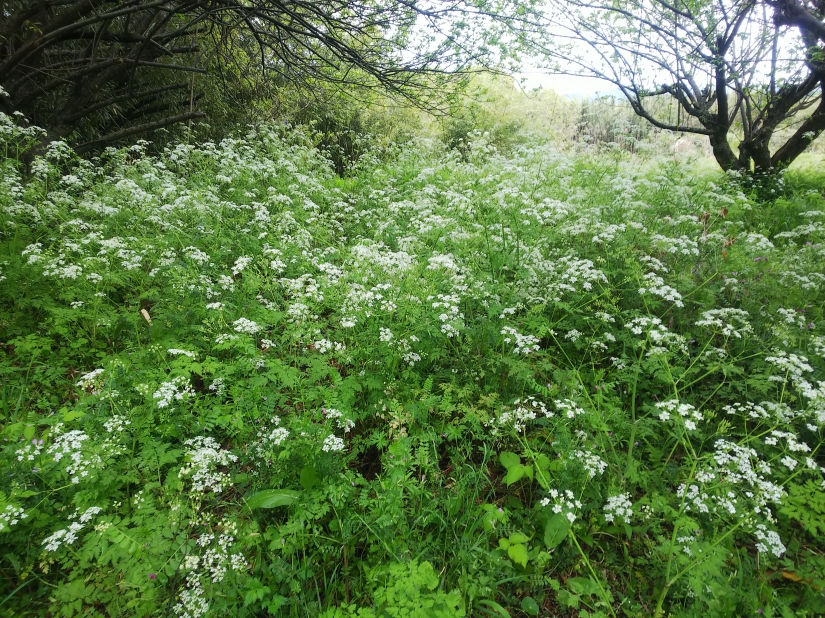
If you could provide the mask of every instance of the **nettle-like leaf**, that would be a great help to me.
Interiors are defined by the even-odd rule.
[[[544,534],[544,540],[545,546],[549,549],[554,549],[566,539],[569,533],[570,527],[570,522],[566,514],[562,513],[555,513],[548,521],[545,527]]]

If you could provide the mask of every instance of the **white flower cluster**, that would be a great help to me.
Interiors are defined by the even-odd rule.
[[[553,412],[548,409],[545,404],[532,396],[529,396],[524,399],[518,399],[513,402],[513,409],[509,411],[506,407],[497,418],[490,421],[489,425],[493,426],[492,435],[498,435],[500,428],[505,427],[510,427],[520,433],[524,430],[527,422],[535,419],[540,414],[548,418],[553,416]]]
[[[329,434],[324,440],[322,446],[322,450],[325,452],[338,452],[344,450],[345,446],[343,439],[339,438],[333,434]]]
[[[225,486],[229,484],[229,475],[215,469],[219,466],[225,466],[237,460],[237,456],[228,451],[221,449],[220,445],[213,438],[205,436],[197,436],[184,442],[184,445],[190,447],[186,454],[189,463],[182,467],[179,473],[179,479],[191,476],[192,486],[192,491],[197,492],[211,491],[217,494],[223,491]]]
[[[376,308],[388,313],[395,311],[396,303],[388,297],[395,286],[389,283],[377,284],[368,290],[362,285],[358,283],[351,283],[341,309],[343,316],[341,325],[345,328],[351,328],[358,322],[357,315],[361,314],[368,319]]]
[[[309,302],[320,303],[324,301],[324,294],[319,284],[314,277],[309,274],[304,274],[294,279],[286,278],[282,278],[277,281],[286,289],[287,294],[295,299]]]
[[[623,493],[616,496],[609,497],[604,508],[606,521],[612,523],[616,518],[625,523],[630,523],[633,514],[632,505],[629,494]]]
[[[225,390],[225,384],[223,378],[217,377],[219,378],[215,378],[208,388],[209,390],[214,392],[217,397],[221,397]]]
[[[652,316],[643,316],[632,320],[625,325],[632,333],[640,335],[646,332],[651,342],[655,344],[646,355],[648,356],[667,353],[669,347],[686,352],[687,348],[684,337],[675,333],[670,332],[662,323],[659,318]]]
[[[202,555],[188,554],[181,565],[182,570],[191,571],[199,579],[201,574],[207,576],[212,583],[220,583],[224,578],[228,569],[237,570],[242,570],[246,568],[246,562],[241,554],[233,554],[231,546],[235,541],[234,535],[224,533],[217,536],[209,531],[199,536],[196,545],[207,550]],[[229,524],[228,530],[233,532],[237,529]]]
[[[188,246],[183,251],[187,258],[194,261],[200,265],[208,264],[210,261],[210,256],[206,253],[192,246]]]
[[[812,416],[815,423],[821,426],[825,424],[825,381],[819,381],[814,385],[804,378],[804,373],[812,372],[813,368],[808,363],[807,357],[794,354],[788,354],[782,351],[775,351],[776,356],[768,357],[765,360],[786,371],[787,375],[803,397],[809,401],[809,409],[808,413]],[[768,380],[784,383],[787,378],[780,376],[770,376]]]
[[[445,311],[438,316],[441,323],[440,331],[448,337],[452,338],[459,335],[459,330],[463,325],[463,315],[460,311],[459,306],[461,300],[459,296],[455,294],[438,294],[436,297],[430,296],[426,299],[429,301],[436,301],[431,303],[433,308],[441,308]]]
[[[157,400],[157,407],[162,408],[169,407],[175,401],[181,401],[195,394],[189,383],[189,379],[179,375],[169,382],[163,382],[153,394],[153,399]]]
[[[569,399],[565,399],[561,400],[555,400],[554,404],[561,415],[569,419],[573,419],[577,417],[586,414],[585,410],[580,407],[573,401]]]
[[[532,335],[522,335],[512,327],[506,326],[502,328],[501,333],[504,337],[504,342],[508,344],[514,344],[513,353],[517,355],[521,354],[526,355],[532,352],[537,352],[540,348],[538,344],[540,339]]]
[[[758,540],[756,547],[760,553],[772,553],[775,557],[780,557],[785,553],[786,549],[779,536],[776,532],[768,529],[765,525],[760,523],[755,526],[754,535]]]
[[[573,342],[576,342],[582,336],[581,332],[575,329],[571,329],[565,334],[564,338]]]
[[[73,430],[56,437],[53,444],[47,449],[47,453],[52,454],[54,461],[59,463],[65,456],[69,461],[66,471],[73,484],[78,484],[81,478],[87,477],[91,469],[100,464],[101,460],[99,456],[93,454],[84,459],[83,452],[83,443],[90,438],[86,433],[78,430]]]
[[[168,353],[174,356],[179,355],[183,355],[188,357],[192,359],[196,358],[196,353],[189,351],[181,349],[172,348],[167,350]]]
[[[302,302],[293,302],[287,309],[287,316],[289,317],[289,321],[293,323],[302,323],[312,319],[317,319],[317,316],[313,316],[308,305]]]
[[[564,513],[571,524],[577,519],[576,511],[582,508],[582,503],[576,498],[572,491],[568,490],[561,492],[555,489],[550,489],[549,492],[550,497],[543,498],[540,503],[543,508],[553,503],[551,510],[555,513]]]
[[[672,238],[657,234],[651,235],[651,241],[654,246],[669,253],[678,254],[699,256],[698,243],[684,235],[677,238]]]
[[[102,507],[90,507],[80,516],[78,521],[70,524],[68,528],[59,530],[54,533],[42,541],[46,551],[53,552],[58,550],[61,544],[72,545],[77,538],[77,535],[93,517],[102,511]],[[77,512],[69,518],[72,519],[77,516]]]
[[[216,345],[221,345],[229,342],[238,340],[238,336],[234,334],[227,333],[223,333],[218,335],[215,340]]]
[[[776,445],[779,439],[785,439],[786,441],[788,450],[792,452],[810,452],[811,448],[806,444],[799,441],[797,436],[794,433],[776,430],[772,430],[769,436],[764,439],[764,442],[769,445]]]
[[[21,448],[16,450],[15,453],[18,461],[33,461],[41,454],[44,442],[44,440],[42,439],[33,438],[30,443],[25,445]]]
[[[691,405],[686,403],[680,403],[677,399],[673,399],[663,402],[659,402],[654,405],[660,410],[659,417],[663,422],[671,419],[671,413],[677,414],[683,419],[684,425],[689,431],[693,431],[697,429],[696,421],[700,421],[704,418],[702,414]]]
[[[801,355],[789,354],[783,351],[775,351],[776,356],[765,357],[765,361],[770,363],[786,372],[794,382],[804,381],[803,374],[807,372],[813,372],[813,367],[808,362],[807,357]],[[769,379],[773,381],[784,382],[786,378],[779,376],[771,376]]]
[[[80,380],[76,384],[76,386],[91,392],[99,392],[102,386],[102,381],[98,378],[106,371],[102,368],[98,368],[81,376]]]
[[[595,476],[603,474],[606,469],[608,464],[598,456],[589,451],[577,450],[572,453],[574,459],[578,460],[582,465],[584,469],[587,473],[589,478],[595,478]]]
[[[662,262],[656,258],[650,256],[644,255],[639,257],[639,261],[645,264],[654,271],[667,273],[669,271]]]
[[[391,276],[409,270],[415,263],[413,257],[404,251],[392,252],[383,243],[367,244],[363,242],[352,247],[350,251],[350,257],[357,269],[367,271],[377,268],[382,270],[384,274]]]
[[[389,328],[381,327],[379,330],[379,340],[384,343],[390,343],[393,339],[393,334]]]
[[[744,404],[740,403],[736,403],[724,406],[722,409],[726,414],[752,418],[753,419],[767,419],[771,417],[767,409],[761,405],[748,402]]]
[[[699,486],[694,484],[688,485],[684,484],[680,484],[676,491],[676,495],[684,500],[686,512],[694,511],[700,513],[709,513],[711,508],[707,505],[710,497],[707,493],[701,491]]]
[[[240,318],[233,322],[233,327],[236,332],[248,334],[253,335],[260,331],[261,327],[253,321],[249,320],[245,318]]]
[[[594,264],[591,260],[578,258],[571,256],[564,256],[556,261],[556,269],[564,269],[560,277],[562,284],[558,287],[562,290],[565,290],[573,292],[577,291],[576,284],[580,285],[581,289],[588,291],[593,288],[593,283],[607,283],[607,276],[599,269],[595,268]]]
[[[0,531],[4,530],[8,527],[15,525],[28,517],[23,508],[18,507],[11,505],[7,505],[0,513]]]
[[[181,618],[200,618],[209,612],[209,604],[205,598],[205,593],[202,585],[197,575],[193,573],[189,573],[186,578],[186,588],[182,590],[179,597],[179,601],[173,608],[174,613]]]
[[[734,337],[740,339],[745,335],[751,334],[754,331],[748,321],[749,315],[747,311],[733,308],[721,308],[702,312],[702,319],[696,322],[695,325],[709,328],[719,332],[726,337]]]
[[[435,254],[428,258],[428,263],[427,270],[433,270],[444,269],[452,271],[458,271],[459,267],[455,260],[454,256],[450,253],[446,254]]]
[[[336,352],[341,352],[346,351],[346,347],[343,343],[335,342],[325,339],[316,340],[313,344],[314,349],[320,353],[325,354],[333,350]]]
[[[268,464],[271,463],[271,459],[274,449],[279,446],[289,437],[290,433],[286,428],[279,426],[281,420],[278,416],[274,416],[272,420],[272,427],[263,427],[257,433],[258,441],[255,448],[256,454]]]
[[[685,508],[686,512],[712,513],[725,512],[730,515],[761,516],[772,522],[772,516],[767,502],[780,502],[786,491],[766,478],[771,472],[770,466],[765,462],[760,460],[755,450],[724,440],[718,440],[715,445],[715,450],[710,468],[697,470],[696,481],[704,485],[712,484],[712,489],[703,490],[698,484],[681,484],[675,493],[685,500]],[[743,511],[737,505],[741,502],[746,502],[750,505]]]
[[[323,408],[322,411],[326,418],[334,421],[339,429],[343,429],[345,433],[350,432],[352,428],[354,428],[355,424],[351,419],[344,417],[343,413],[336,409],[332,408]]]
[[[104,428],[108,434],[123,432],[131,422],[124,416],[119,414],[115,414],[104,422]]]
[[[253,257],[244,256],[240,256],[235,262],[231,270],[233,275],[237,276],[253,261]]]
[[[813,352],[817,355],[825,358],[825,336],[819,336],[815,335],[810,338],[809,344]]]
[[[501,314],[499,315],[499,319],[506,319],[506,316],[510,316],[514,315],[517,311],[518,307],[505,307],[504,309],[503,307]]]
[[[740,236],[740,238],[746,246],[760,252],[766,253],[771,251],[776,248],[768,238],[761,234],[752,232],[750,232]]]
[[[647,273],[644,276],[645,287],[638,288],[639,295],[653,294],[673,303],[677,307],[684,307],[681,294],[674,287],[665,284],[664,279],[655,273]]]
[[[617,342],[615,336],[610,332],[604,332],[601,340],[595,340],[591,342],[591,347],[594,349],[600,349],[604,351],[608,350],[609,346],[608,344]]]

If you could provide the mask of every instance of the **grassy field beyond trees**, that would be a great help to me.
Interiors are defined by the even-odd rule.
[[[595,140],[586,125],[611,119],[544,94],[571,115],[567,134],[544,129],[535,116],[475,104],[445,123],[440,138],[375,115],[385,140],[358,124],[301,127],[262,124],[221,143],[180,141],[151,151],[145,141],[83,161],[59,142],[23,165],[20,154],[37,138],[4,115],[0,137],[0,429],[0,616],[206,616],[288,617],[619,616],[816,616],[825,614],[825,456],[825,178],[810,169],[755,182],[666,157],[665,135],[622,130]]]

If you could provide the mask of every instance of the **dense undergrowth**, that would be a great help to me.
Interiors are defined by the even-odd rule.
[[[825,494],[823,490],[825,214],[822,186],[789,177],[761,202],[725,176],[700,178],[672,161],[644,166],[625,156],[565,153],[537,144],[499,156],[480,138],[460,155],[423,142],[365,158],[342,180],[296,130],[258,128],[241,139],[174,148],[150,158],[137,146],[84,163],[57,145],[31,164],[28,178],[14,158],[4,159],[0,205],[2,436],[0,613],[9,616],[709,616],[811,616],[825,613]]]

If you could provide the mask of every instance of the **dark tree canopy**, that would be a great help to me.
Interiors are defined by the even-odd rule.
[[[450,75],[473,59],[474,51],[457,43],[462,32],[469,35],[467,24],[451,17],[473,13],[467,6],[458,4],[438,9],[410,0],[13,0],[2,3],[3,19],[0,23],[0,85],[9,95],[0,99],[0,110],[21,112],[32,122],[47,130],[46,140],[69,138],[79,152],[91,150],[127,137],[206,115],[198,105],[204,85],[232,90],[250,70],[258,71],[268,83],[332,84],[346,88],[358,85],[377,86],[406,96],[419,96],[422,88],[433,87],[434,77]],[[439,36],[426,40],[419,36],[423,22]]]
[[[595,76],[613,84],[627,99],[636,113],[659,128],[708,135],[716,160],[724,170],[771,171],[786,167],[825,130],[825,58],[825,1],[819,0],[550,0],[533,10],[531,24],[521,32],[530,52],[539,55],[552,72]],[[655,102],[665,96],[674,98],[679,107],[676,115],[661,113],[669,108]],[[783,144],[771,144],[777,129],[790,126],[792,131]],[[739,133],[738,154],[733,149],[731,132]]]

